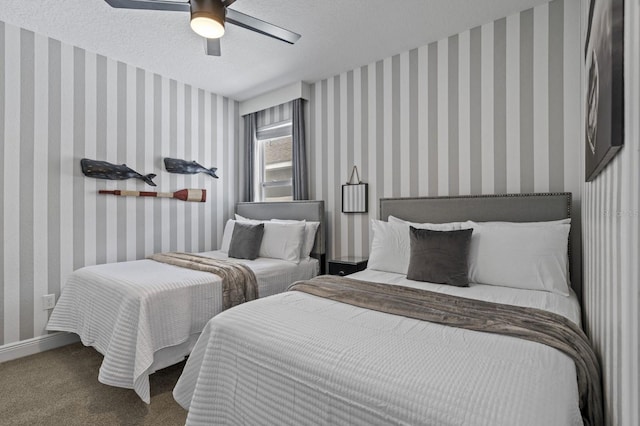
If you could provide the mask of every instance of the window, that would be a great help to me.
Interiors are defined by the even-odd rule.
[[[258,129],[257,136],[258,162],[259,171],[257,174],[259,180],[258,189],[258,195],[259,201],[289,201],[293,199],[292,176],[292,147],[291,122],[287,121],[282,123],[278,123]]]

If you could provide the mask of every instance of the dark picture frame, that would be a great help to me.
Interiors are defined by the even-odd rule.
[[[612,159],[624,144],[624,0],[590,0],[589,15],[585,51],[586,88],[585,105],[585,176],[587,182],[592,181]]]

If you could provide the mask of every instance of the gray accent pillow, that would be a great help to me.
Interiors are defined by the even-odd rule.
[[[461,287],[468,287],[469,283],[468,276],[468,262],[471,238],[473,229],[468,229],[448,231],[435,231],[410,227],[410,260],[407,274],[407,278],[411,280],[445,284]]]
[[[264,232],[264,223],[254,224],[236,222],[233,231],[228,252],[228,256],[234,258],[253,260],[258,258]]]

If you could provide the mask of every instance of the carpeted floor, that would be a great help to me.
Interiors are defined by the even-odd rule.
[[[173,400],[172,391],[184,367],[184,362],[154,373],[150,376],[151,404],[147,405],[132,390],[108,386],[97,382],[98,373],[103,357],[92,348],[76,343],[61,348],[0,364],[0,425],[152,425],[156,426],[173,425],[184,425],[187,413]]]

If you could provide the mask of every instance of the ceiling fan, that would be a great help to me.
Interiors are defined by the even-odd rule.
[[[191,12],[191,26],[192,30],[206,39],[206,55],[221,56],[220,39],[225,33],[225,23],[229,23],[293,45],[301,36],[301,35],[253,17],[228,8],[235,0],[177,0],[172,1],[158,0],[105,0],[112,8],[141,9],[167,11]]]

